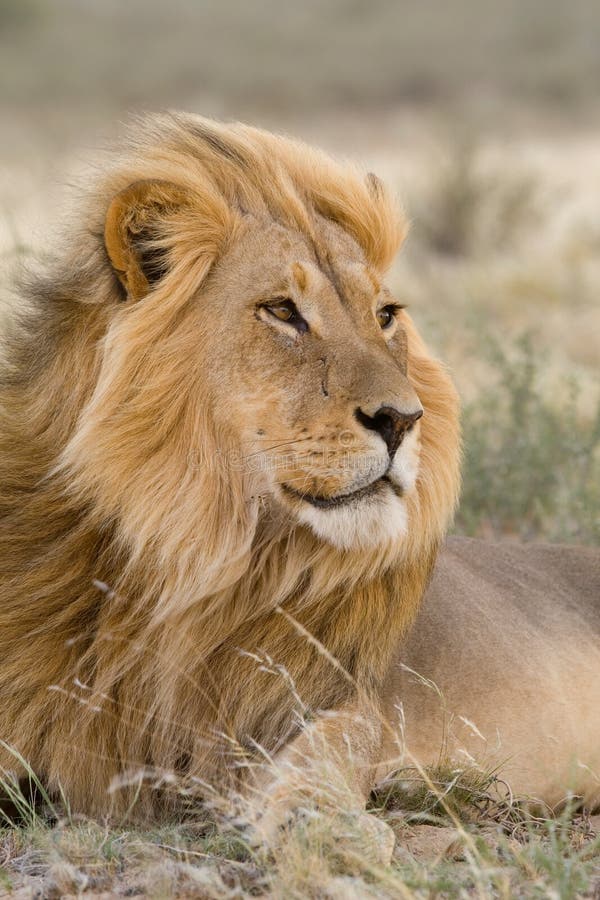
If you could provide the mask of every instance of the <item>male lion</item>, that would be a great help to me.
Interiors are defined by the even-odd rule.
[[[53,791],[62,790],[76,811],[100,814],[127,810],[139,786],[134,773],[169,773],[218,791],[265,784],[254,763],[274,754],[293,766],[267,794],[272,805],[291,792],[292,775],[327,757],[344,772],[353,791],[368,793],[382,752],[383,707],[394,707],[394,656],[418,608],[456,503],[459,483],[458,402],[445,368],[431,358],[410,319],[385,286],[382,279],[404,236],[404,222],[378,180],[293,141],[240,125],[224,125],[178,114],[153,118],[134,129],[124,154],[96,181],[54,265],[30,280],[8,333],[0,397],[0,738],[27,759]],[[158,817],[173,800],[167,789],[142,793],[138,813]],[[1,750],[0,766],[14,769],[15,757]],[[108,791],[115,779],[127,783],[118,793]]]

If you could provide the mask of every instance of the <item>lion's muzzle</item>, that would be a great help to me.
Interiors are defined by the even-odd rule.
[[[381,436],[387,447],[390,458],[393,458],[405,435],[423,415],[423,408],[421,407],[412,412],[404,412],[392,406],[382,406],[371,416],[358,407],[355,412],[355,416],[359,423],[369,430],[374,431]]]

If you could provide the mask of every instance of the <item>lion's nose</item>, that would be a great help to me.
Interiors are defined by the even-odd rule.
[[[404,436],[423,415],[423,409],[421,408],[413,412],[407,413],[390,406],[382,406],[372,416],[365,413],[358,407],[355,412],[356,418],[365,428],[377,432],[383,439],[387,447],[390,458],[394,455],[403,440]]]

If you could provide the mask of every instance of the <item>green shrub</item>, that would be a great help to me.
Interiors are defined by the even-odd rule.
[[[456,528],[463,533],[496,536],[509,535],[525,539],[539,538],[591,543],[600,541],[600,401],[593,415],[583,416],[580,410],[579,390],[575,381],[564,386],[564,390],[551,396],[540,388],[540,376],[543,363],[535,352],[531,338],[527,336],[520,339],[507,351],[494,341],[488,343],[488,354],[496,376],[464,410],[465,460],[462,500]]]

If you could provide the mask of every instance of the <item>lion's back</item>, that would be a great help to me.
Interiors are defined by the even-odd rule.
[[[501,618],[507,600],[513,609],[540,625],[559,616],[557,625],[568,614],[600,621],[600,549],[560,544],[540,543],[494,542],[461,537],[450,537],[439,557],[423,611],[436,604],[441,597],[445,606],[451,604],[453,596],[470,605],[493,607]]]
[[[450,537],[437,563],[434,575],[413,629],[403,643],[393,676],[390,697],[403,705],[409,749],[423,762],[435,764],[445,740],[450,753],[468,754],[491,765],[499,763],[517,791],[526,784],[529,793],[561,799],[575,760],[583,765],[577,768],[576,790],[600,803],[599,787],[585,767],[598,770],[600,762],[600,549],[559,545],[498,543]]]

